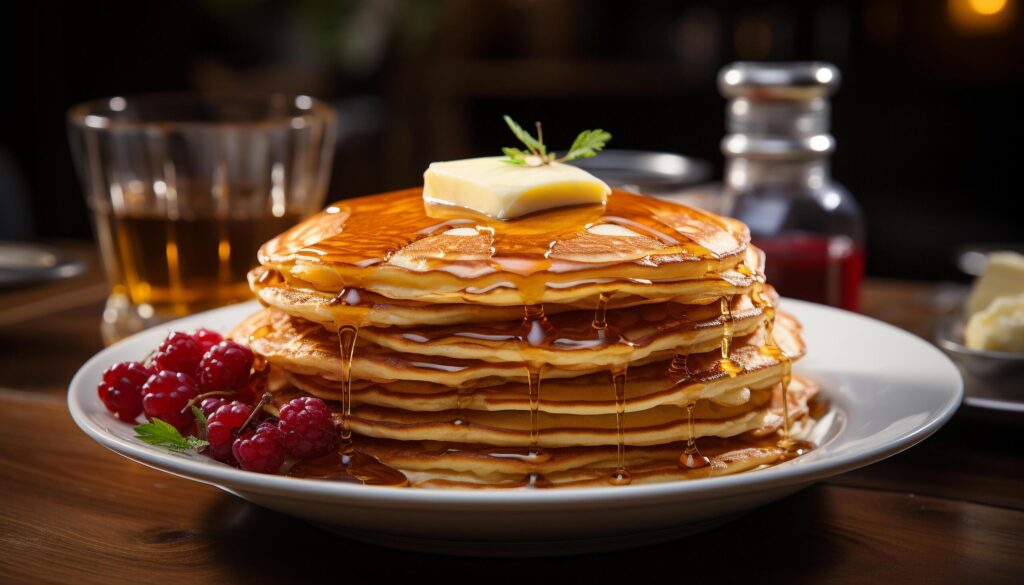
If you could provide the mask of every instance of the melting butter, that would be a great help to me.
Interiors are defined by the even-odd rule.
[[[428,203],[463,207],[502,220],[512,219],[531,213],[547,209],[586,204],[604,204],[611,190],[607,184],[580,168],[560,163],[537,166],[516,166],[503,161],[503,157],[484,157],[432,163],[424,175],[423,199]]]

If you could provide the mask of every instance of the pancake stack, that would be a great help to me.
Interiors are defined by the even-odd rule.
[[[418,188],[339,202],[263,245],[249,283],[266,309],[241,323],[233,335],[269,364],[276,405],[307,394],[329,402],[345,442],[340,453],[292,467],[290,474],[366,483],[426,487],[565,487],[638,483],[729,474],[787,460],[807,447],[798,440],[813,424],[808,405],[818,388],[790,374],[791,363],[805,352],[797,321],[776,309],[778,297],[763,278],[764,255],[750,244],[749,230],[740,222],[662,200],[614,190],[606,204],[557,208],[502,222],[461,208],[425,204]]]

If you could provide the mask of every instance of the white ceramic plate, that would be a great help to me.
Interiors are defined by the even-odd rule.
[[[103,369],[116,362],[143,358],[171,330],[203,326],[225,331],[258,308],[253,302],[203,313],[137,334],[100,352],[83,366],[72,381],[68,401],[73,420],[94,440],[127,458],[181,477],[211,484],[254,503],[322,525],[328,529],[362,541],[415,550],[455,554],[502,555],[567,554],[624,548],[663,541],[715,527],[749,510],[781,498],[822,479],[884,459],[925,439],[949,419],[962,400],[962,381],[956,368],[938,349],[911,334],[857,314],[789,299],[782,306],[803,322],[809,351],[796,370],[820,383],[835,415],[821,447],[795,460],[765,469],[724,477],[636,486],[558,490],[452,491],[382,488],[243,472],[200,455],[175,454],[134,439],[131,427],[111,417],[97,398],[95,388]]]

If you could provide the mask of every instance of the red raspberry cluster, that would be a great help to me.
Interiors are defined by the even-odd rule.
[[[280,408],[278,419],[262,418],[262,402],[254,404],[253,388],[259,386],[251,372],[254,358],[251,350],[208,329],[199,329],[192,332],[171,332],[147,363],[127,362],[116,364],[104,372],[97,389],[100,398],[109,411],[125,422],[135,422],[143,412],[148,420],[159,419],[173,426],[184,435],[200,435],[209,444],[203,451],[211,457],[250,471],[273,473],[281,468],[287,455],[299,459],[308,459],[325,455],[338,446],[337,433],[328,407],[321,399],[310,397],[294,399]],[[205,430],[197,423],[192,406],[197,407],[206,420]]]

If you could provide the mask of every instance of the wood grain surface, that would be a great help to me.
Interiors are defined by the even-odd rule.
[[[812,487],[711,532],[660,545],[616,553],[551,559],[482,559],[441,557],[395,551],[350,541],[284,515],[264,510],[212,487],[171,476],[121,458],[88,439],[71,421],[64,402],[65,386],[79,365],[102,347],[97,329],[102,305],[102,280],[95,269],[78,280],[0,296],[0,583],[276,583],[309,582],[353,583],[450,581],[493,583],[598,582],[636,583],[696,580],[701,583],[999,583],[1024,583],[1024,454],[1021,419],[964,409],[948,425],[923,444],[883,462]],[[865,289],[865,311],[927,337],[935,304],[932,284],[871,281]],[[38,307],[49,298],[57,298],[49,312]],[[29,307],[20,320],[17,307]]]

